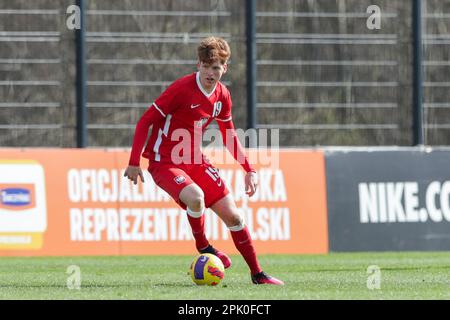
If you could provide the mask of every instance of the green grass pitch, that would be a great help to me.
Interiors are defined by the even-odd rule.
[[[63,257],[41,258],[22,258],[0,257],[0,299],[154,299],[159,300],[178,299],[189,300],[234,299],[252,300],[273,299],[295,300],[306,299],[450,299],[450,255],[446,252],[387,252],[383,253],[333,253],[326,255],[260,255],[260,261],[265,271],[285,281],[286,286],[256,286],[251,284],[247,267],[241,256],[233,256],[233,266],[225,271],[225,278],[218,287],[195,286],[186,272],[194,256],[144,256],[122,257]],[[81,285],[79,290],[67,288],[67,268],[71,265],[79,266],[81,273]],[[366,280],[373,275],[366,270],[373,264],[380,268],[380,289],[368,289]]]

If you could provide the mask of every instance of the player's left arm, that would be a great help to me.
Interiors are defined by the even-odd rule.
[[[258,185],[258,181],[256,171],[250,164],[246,155],[244,149],[239,140],[235,129],[234,124],[231,118],[225,120],[216,119],[220,130],[221,131],[223,143],[226,147],[228,151],[232,154],[234,158],[243,168],[247,173],[245,177],[245,183],[246,193],[251,197],[256,191]]]
[[[226,88],[222,91],[223,93],[221,99],[223,102],[223,106],[219,114],[217,115],[216,120],[222,135],[223,144],[225,145],[227,149],[247,173],[245,177],[245,192],[251,197],[256,192],[258,185],[258,180],[256,171],[250,164],[243,148],[238,138],[232,119],[232,100],[229,92]]]

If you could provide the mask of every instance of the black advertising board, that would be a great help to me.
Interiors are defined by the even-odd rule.
[[[403,150],[383,150],[355,151],[349,150],[325,151],[326,157],[327,192],[329,243],[330,251],[376,251],[419,250],[450,250],[450,151],[445,150],[417,149],[408,148]]]

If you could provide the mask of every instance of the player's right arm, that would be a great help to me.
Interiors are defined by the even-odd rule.
[[[128,168],[125,171],[124,176],[130,178],[136,185],[139,176],[144,183],[142,171],[140,167],[140,161],[142,150],[147,140],[150,126],[155,123],[164,120],[168,114],[173,112],[177,108],[178,104],[177,98],[183,91],[179,89],[182,83],[179,79],[170,85],[154,102],[139,120],[136,126]]]
[[[131,180],[136,185],[138,181],[139,176],[144,183],[144,179],[142,171],[140,167],[140,159],[142,150],[145,144],[147,139],[150,126],[154,123],[163,119],[162,115],[153,104],[143,115],[138,122],[136,126],[128,167],[125,171],[124,176]]]

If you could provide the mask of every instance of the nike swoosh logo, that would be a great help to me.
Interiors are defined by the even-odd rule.
[[[196,105],[191,104],[191,107],[192,109],[200,106],[200,104],[196,104]]]

